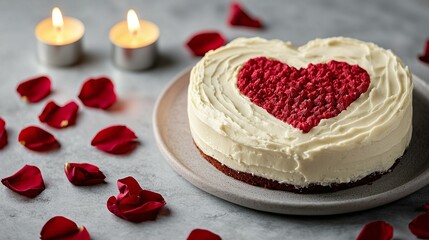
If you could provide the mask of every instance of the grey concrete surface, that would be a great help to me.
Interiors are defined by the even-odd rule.
[[[241,0],[249,11],[263,19],[267,27],[260,31],[243,28],[231,28],[226,23],[229,1],[167,0],[148,1],[113,0],[35,1],[18,0],[12,1],[0,0],[0,116],[6,120],[10,144],[0,152],[0,179],[9,176],[26,164],[36,165],[41,169],[47,189],[34,199],[27,199],[0,185],[0,239],[37,239],[44,223],[53,216],[63,215],[86,227],[94,239],[185,239],[193,228],[207,228],[217,233],[224,239],[354,239],[364,224],[374,220],[386,220],[395,227],[395,239],[414,239],[407,227],[412,218],[420,213],[419,207],[429,200],[429,186],[392,204],[370,210],[356,213],[322,217],[285,216],[255,211],[226,202],[197,189],[174,172],[160,154],[155,142],[152,129],[152,113],[155,101],[165,86],[183,69],[196,63],[199,58],[192,57],[184,47],[184,42],[194,32],[207,29],[220,30],[230,40],[240,36],[257,36],[289,40],[299,45],[317,37],[346,36],[374,42],[397,53],[416,75],[429,82],[429,66],[420,63],[415,57],[423,50],[424,41],[429,37],[429,1],[423,0],[344,1],[336,0],[311,1],[273,0],[267,1]],[[127,72],[115,68],[109,60],[110,48],[108,34],[110,27],[124,18],[128,8],[135,8],[140,16],[156,23],[161,29],[160,48],[161,58],[156,68],[143,72]],[[67,68],[52,68],[39,64],[35,55],[36,49],[34,27],[39,21],[48,16],[53,6],[59,6],[65,15],[76,17],[84,22],[86,29],[84,42],[85,60],[78,65]],[[56,130],[45,126],[39,122],[37,117],[46,102],[51,99],[62,104],[76,98],[82,82],[88,77],[102,75],[110,76],[115,83],[119,101],[110,111],[102,111],[81,107],[77,125],[63,130]],[[135,177],[143,187],[161,193],[168,203],[156,221],[133,224],[118,218],[109,212],[106,207],[107,198],[117,194],[116,180],[130,175]],[[125,156],[114,156],[105,154],[91,147],[89,143],[97,131],[110,124],[125,124],[136,132],[141,142],[135,152]],[[27,125],[41,126],[54,134],[63,145],[59,151],[40,154],[26,150],[17,141],[18,132]],[[108,184],[90,187],[75,187],[68,182],[63,172],[63,164],[67,162],[88,162],[98,165],[106,174]],[[52,77],[54,93],[40,103],[29,105],[21,101],[15,91],[17,84],[26,78],[41,74],[46,74]]]

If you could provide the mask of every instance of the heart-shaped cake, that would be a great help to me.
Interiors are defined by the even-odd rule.
[[[412,83],[411,74],[398,57],[391,52],[371,43],[348,38],[338,37],[314,40],[298,48],[287,42],[257,38],[240,38],[219,49],[207,53],[191,71],[188,99],[188,113],[191,133],[195,144],[204,158],[225,174],[250,184],[263,187],[305,193],[333,191],[370,182],[392,169],[409,144],[412,131]]]

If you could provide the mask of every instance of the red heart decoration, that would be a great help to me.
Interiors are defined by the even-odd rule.
[[[344,110],[363,93],[367,92],[370,82],[370,78],[367,72],[362,68],[357,65],[351,65],[345,62],[331,61],[327,63],[314,64],[310,64],[305,68],[297,69],[277,60],[272,60],[265,57],[257,57],[247,61],[239,72],[238,77],[237,85],[241,92],[257,105],[263,108],[268,112],[277,118],[301,130],[305,133],[309,132],[312,128],[318,125],[321,120],[331,118],[336,116]]]

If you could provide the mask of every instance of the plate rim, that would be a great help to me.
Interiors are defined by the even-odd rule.
[[[179,73],[174,76],[172,81],[167,85],[157,99],[154,108],[152,118],[155,138],[158,148],[163,156],[176,173],[196,187],[214,196],[235,204],[260,211],[293,215],[329,215],[355,212],[373,208],[393,202],[411,194],[429,184],[429,168],[417,175],[412,179],[401,185],[395,187],[383,192],[368,196],[345,200],[330,200],[316,204],[312,203],[289,203],[274,201],[267,201],[264,198],[264,204],[270,204],[270,209],[260,206],[260,200],[227,192],[219,186],[213,186],[205,182],[203,177],[194,173],[186,166],[180,163],[164,142],[159,123],[163,113],[160,109],[169,92],[174,90],[174,86],[184,84],[188,85],[189,78],[185,80],[186,75],[190,74],[192,67],[187,67]],[[429,84],[424,81],[412,73],[413,79],[414,91],[421,91],[429,93]],[[310,213],[309,209],[332,208],[334,207],[338,208],[334,211],[317,211]],[[349,208],[351,204],[360,205],[352,210]],[[309,195],[305,194],[299,194],[304,198]],[[295,194],[297,193],[283,192],[286,194]],[[241,181],[240,184],[249,185]],[[301,211],[304,207],[307,211]],[[228,178],[225,174],[221,176]],[[180,92],[182,89],[175,91]],[[319,195],[317,194],[308,194],[311,195]],[[239,199],[244,201],[237,201]]]

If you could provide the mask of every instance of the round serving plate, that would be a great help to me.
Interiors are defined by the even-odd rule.
[[[154,112],[153,121],[154,131],[157,143],[162,154],[174,170],[189,182],[206,192],[230,202],[253,209],[275,213],[301,215],[326,215],[353,212],[372,208],[386,204],[411,194],[429,183],[429,146],[429,131],[426,124],[429,119],[429,87],[424,81],[413,75],[414,83],[413,110],[413,136],[408,151],[393,172],[384,176],[370,185],[365,185],[332,193],[318,194],[299,194],[282,191],[270,190],[250,185],[234,179],[225,175],[210,164],[201,156],[193,143],[189,127],[187,112],[187,92],[190,70],[187,69],[176,77],[164,91],[157,101]]]

